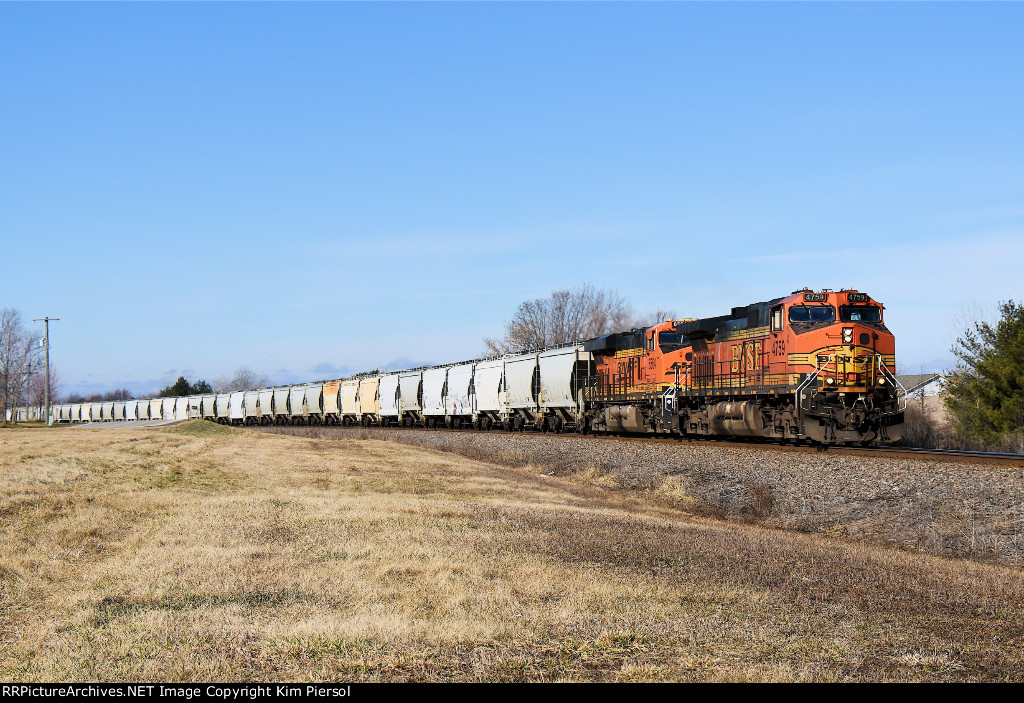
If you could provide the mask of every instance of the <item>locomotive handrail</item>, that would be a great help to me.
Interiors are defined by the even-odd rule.
[[[661,394],[662,409],[662,422],[670,426],[670,417],[677,412],[677,398],[680,388],[678,382],[668,386]]]
[[[796,387],[796,394],[800,408],[803,408],[803,399],[802,392],[817,378],[827,365],[831,363],[835,355],[834,354],[830,354],[827,361],[819,367],[817,357],[815,360],[815,371]]]
[[[875,354],[878,365],[888,382],[894,386],[898,393],[898,410],[905,411],[907,404],[907,390],[895,375],[890,372],[885,364],[881,354]]]

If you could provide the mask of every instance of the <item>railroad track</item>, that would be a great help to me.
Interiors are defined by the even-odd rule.
[[[747,441],[732,439],[709,437],[693,438],[665,436],[638,436],[607,434],[596,435],[592,434],[582,435],[574,433],[559,434],[528,431],[527,435],[549,437],[554,439],[563,438],[585,439],[595,441],[644,442],[714,446],[725,446],[828,455],[858,455],[873,454],[883,458],[911,459],[964,463],[1024,467],[1024,454],[894,447],[770,443],[756,440]],[[499,435],[506,434],[517,435],[523,433],[503,430],[483,430],[463,429],[459,430],[431,429],[420,427],[374,427],[368,428],[374,431],[398,430],[421,433],[432,433],[449,431],[467,434]],[[312,426],[322,430],[342,432],[349,432],[367,429],[362,427]],[[252,429],[261,429],[257,426]]]

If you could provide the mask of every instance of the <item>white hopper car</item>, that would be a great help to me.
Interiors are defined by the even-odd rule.
[[[529,427],[556,431],[582,427],[584,413],[583,380],[594,373],[593,357],[580,345],[568,345],[544,350],[380,374],[368,374],[353,378],[216,394],[112,403],[54,405],[53,420],[75,422],[202,418],[226,424],[344,424],[460,427],[522,429]]]

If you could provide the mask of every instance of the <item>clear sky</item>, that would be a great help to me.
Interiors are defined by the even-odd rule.
[[[584,282],[620,290],[639,311],[666,308],[681,316],[713,315],[804,287],[858,288],[885,302],[900,361],[911,371],[948,366],[953,324],[963,308],[1024,295],[1024,4],[1,4],[0,16],[0,306],[15,306],[29,318],[52,315],[53,360],[70,390],[87,391],[126,386],[143,393],[182,369],[210,379],[246,364],[277,382],[327,377],[407,358],[431,363],[473,357],[522,300]]]

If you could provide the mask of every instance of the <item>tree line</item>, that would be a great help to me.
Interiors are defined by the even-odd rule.
[[[232,376],[216,378],[211,381],[203,379],[191,379],[184,375],[179,375],[177,379],[155,393],[135,395],[131,390],[125,388],[89,394],[70,393],[61,402],[73,403],[86,402],[98,402],[168,397],[177,397],[202,394],[231,392],[263,387],[271,384],[267,376],[256,372],[246,366],[241,366]]]
[[[6,307],[0,310],[0,421],[5,417],[7,409],[25,406],[41,408],[45,402],[46,383],[45,364],[45,347],[41,344],[42,330],[29,329],[19,310]],[[51,363],[50,374],[50,398],[57,398],[61,385],[60,374]]]

